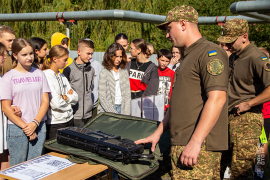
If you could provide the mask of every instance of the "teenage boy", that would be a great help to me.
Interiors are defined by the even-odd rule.
[[[74,59],[73,63],[64,69],[63,73],[68,79],[72,88],[77,92],[78,96],[78,103],[72,107],[74,116],[74,127],[81,127],[87,123],[90,119],[92,115],[92,111],[93,105],[91,96],[93,88],[94,80],[94,76],[95,72],[93,67],[91,65],[90,60],[94,52],[94,44],[92,40],[88,38],[82,38],[78,43],[77,49],[78,57]]]
[[[159,81],[159,86],[157,94],[165,94],[165,112],[169,105],[169,101],[171,96],[171,92],[172,88],[173,80],[175,72],[167,67],[170,62],[171,58],[172,58],[172,54],[169,50],[165,49],[160,49],[157,54],[157,58],[156,59],[158,63]]]
[[[11,56],[9,55],[9,51],[11,51],[12,44],[14,39],[15,39],[15,32],[12,28],[8,26],[3,25],[1,26],[0,27],[0,41],[6,48],[6,59],[3,66],[0,66],[0,73],[3,75],[8,71],[12,69],[13,68],[13,64]]]
[[[55,33],[51,36],[51,47],[55,46],[56,45],[60,45],[68,49],[68,48],[70,44],[70,39],[64,34],[57,32]],[[70,65],[73,61],[70,57],[69,57],[67,61],[68,62],[66,66],[63,68],[65,68]],[[63,73],[63,70],[65,69],[59,69],[60,72]]]

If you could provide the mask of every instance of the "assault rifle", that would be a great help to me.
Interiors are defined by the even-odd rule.
[[[98,154],[117,161],[122,161],[125,165],[132,161],[140,159],[154,159],[154,155],[150,154],[149,155],[143,154],[144,149],[144,145],[137,145],[131,140],[127,139],[123,139],[119,136],[108,134],[101,131],[87,128],[71,127],[64,128],[58,129],[57,136],[57,142],[61,144],[65,144]]]

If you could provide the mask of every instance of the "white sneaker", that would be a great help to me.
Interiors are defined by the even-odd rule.
[[[231,175],[229,167],[227,166],[225,171],[224,174],[224,178],[229,179]]]

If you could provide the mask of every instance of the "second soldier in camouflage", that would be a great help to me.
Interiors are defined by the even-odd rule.
[[[229,106],[229,120],[230,142],[230,151],[222,155],[222,159],[226,160],[230,159],[229,165],[231,168],[231,179],[244,180],[254,179],[254,169],[257,152],[257,147],[260,142],[259,139],[263,125],[262,108],[262,103],[270,100],[270,74],[268,64],[264,61],[266,55],[254,45],[254,43],[249,41],[248,36],[248,22],[243,19],[230,19],[224,26],[223,30],[223,35],[218,38],[218,42],[226,43],[227,46],[233,54],[232,72],[230,74],[230,80],[228,88]]]

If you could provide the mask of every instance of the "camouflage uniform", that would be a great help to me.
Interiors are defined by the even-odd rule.
[[[187,22],[198,23],[198,13],[193,7],[185,5],[181,5],[183,6],[177,6],[169,11],[166,17],[166,21],[163,23],[158,25],[157,27],[162,30],[166,30],[166,25],[174,21],[178,21],[185,20]]]
[[[227,164],[230,168],[232,172],[231,179],[241,180],[241,179],[245,180],[254,179],[254,173],[255,161],[257,154],[257,150],[259,142],[260,144],[259,138],[263,124],[263,119],[260,107],[256,107],[251,109],[251,111],[245,113],[238,116],[235,109],[235,112],[230,114],[229,117],[230,141],[230,151],[223,155],[222,159],[232,160]]]
[[[263,124],[263,119],[261,106],[252,107],[247,112],[243,112],[239,115],[237,115],[237,109],[235,106],[243,102],[246,102],[254,98],[263,91],[265,87],[269,86],[270,75],[267,68],[264,67],[265,64],[264,59],[264,54],[252,43],[246,45],[243,49],[233,54],[232,70],[230,74],[230,79],[228,91],[229,101],[229,119],[230,147],[229,151],[222,154],[221,167],[223,171],[228,164],[231,170],[231,179],[244,180],[254,179],[254,169],[258,146],[260,142],[259,139]],[[242,19],[231,19],[224,25],[223,32],[223,36],[219,37],[217,41],[224,43],[232,43],[238,39],[241,36],[247,33],[249,28],[246,20]]]
[[[202,147],[197,159],[197,164],[191,167],[182,165],[180,159],[181,154],[192,136],[197,123],[200,119],[201,112],[207,99],[207,93],[211,91],[227,91],[228,81],[228,61],[226,52],[215,44],[206,40],[206,38],[202,37],[185,49],[185,56],[181,64],[177,69],[175,73],[169,113],[170,117],[169,124],[170,122],[171,143],[172,179],[220,179],[220,167],[219,169],[221,155],[220,151],[228,149],[227,108],[227,102],[223,108],[220,117],[215,126],[204,140]],[[184,5],[182,6],[178,6],[169,11],[166,18],[166,22],[156,26],[162,30],[166,30],[166,26],[170,23],[176,21],[184,21],[198,24],[198,14],[196,10],[189,6]],[[193,90],[195,91],[187,90],[186,86]],[[181,80],[185,78],[185,82]],[[182,132],[181,128],[185,128]]]
[[[242,19],[230,19],[223,28],[223,35],[218,38],[217,41],[223,43],[231,43],[237,40],[239,36],[240,36],[248,32],[249,31],[248,22],[246,20]]]
[[[171,148],[171,152],[172,170],[173,168],[172,175],[172,179],[176,180],[193,179],[213,180],[217,180],[221,178],[219,174],[220,170],[220,162],[221,154],[220,152],[206,151],[205,140],[204,142],[197,160],[197,165],[196,165],[192,167],[188,167],[184,165],[182,165],[180,160],[180,156],[185,147],[186,146],[172,146]]]

